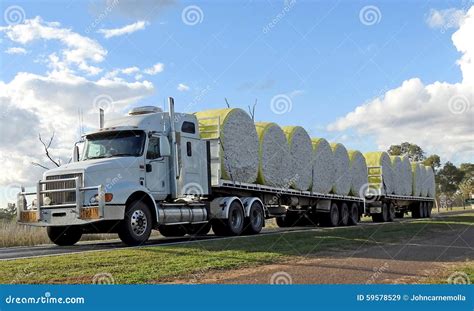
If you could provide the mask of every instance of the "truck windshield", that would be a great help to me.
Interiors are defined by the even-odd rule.
[[[145,133],[142,131],[118,131],[114,132],[95,133],[86,136],[86,140],[82,160],[126,156],[139,157],[143,152],[145,137]]]

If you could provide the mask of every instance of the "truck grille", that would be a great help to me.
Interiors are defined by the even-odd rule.
[[[57,204],[61,204],[76,203],[76,196],[75,192],[60,192],[48,193],[47,195],[52,201],[53,205]],[[71,188],[75,188],[75,180],[69,181],[61,181],[49,183],[45,183],[45,190],[67,189]],[[49,176],[46,177],[46,180],[53,180],[71,178],[79,177],[81,184],[82,177],[82,173],[75,173],[73,174],[69,174]]]

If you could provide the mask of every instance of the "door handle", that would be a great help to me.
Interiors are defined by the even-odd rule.
[[[146,164],[146,172],[152,172],[152,165],[150,164]]]

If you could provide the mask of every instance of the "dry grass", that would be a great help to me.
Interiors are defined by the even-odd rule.
[[[51,244],[51,243],[46,233],[46,229],[41,227],[36,227],[17,224],[15,221],[10,221],[0,220],[0,247],[27,246],[46,244]],[[116,234],[88,234],[83,236],[81,240],[105,240],[118,238]]]

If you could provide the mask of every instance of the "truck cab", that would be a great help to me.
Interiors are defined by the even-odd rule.
[[[99,129],[83,136],[81,155],[76,143],[72,162],[44,172],[42,180],[37,183],[35,192],[22,191],[18,196],[18,221],[25,224],[46,227],[51,240],[58,245],[71,245],[77,242],[83,233],[96,232],[102,233],[117,232],[122,240],[129,245],[141,244],[148,239],[152,228],[160,228],[163,224],[186,223],[205,223],[208,218],[208,210],[205,204],[195,203],[197,198],[202,198],[209,194],[210,190],[206,142],[199,138],[199,128],[196,117],[191,114],[174,114],[174,111],[164,112],[159,107],[147,106],[132,109],[126,117],[102,122]],[[177,200],[181,200],[187,207],[184,211],[182,203],[175,207]]]

